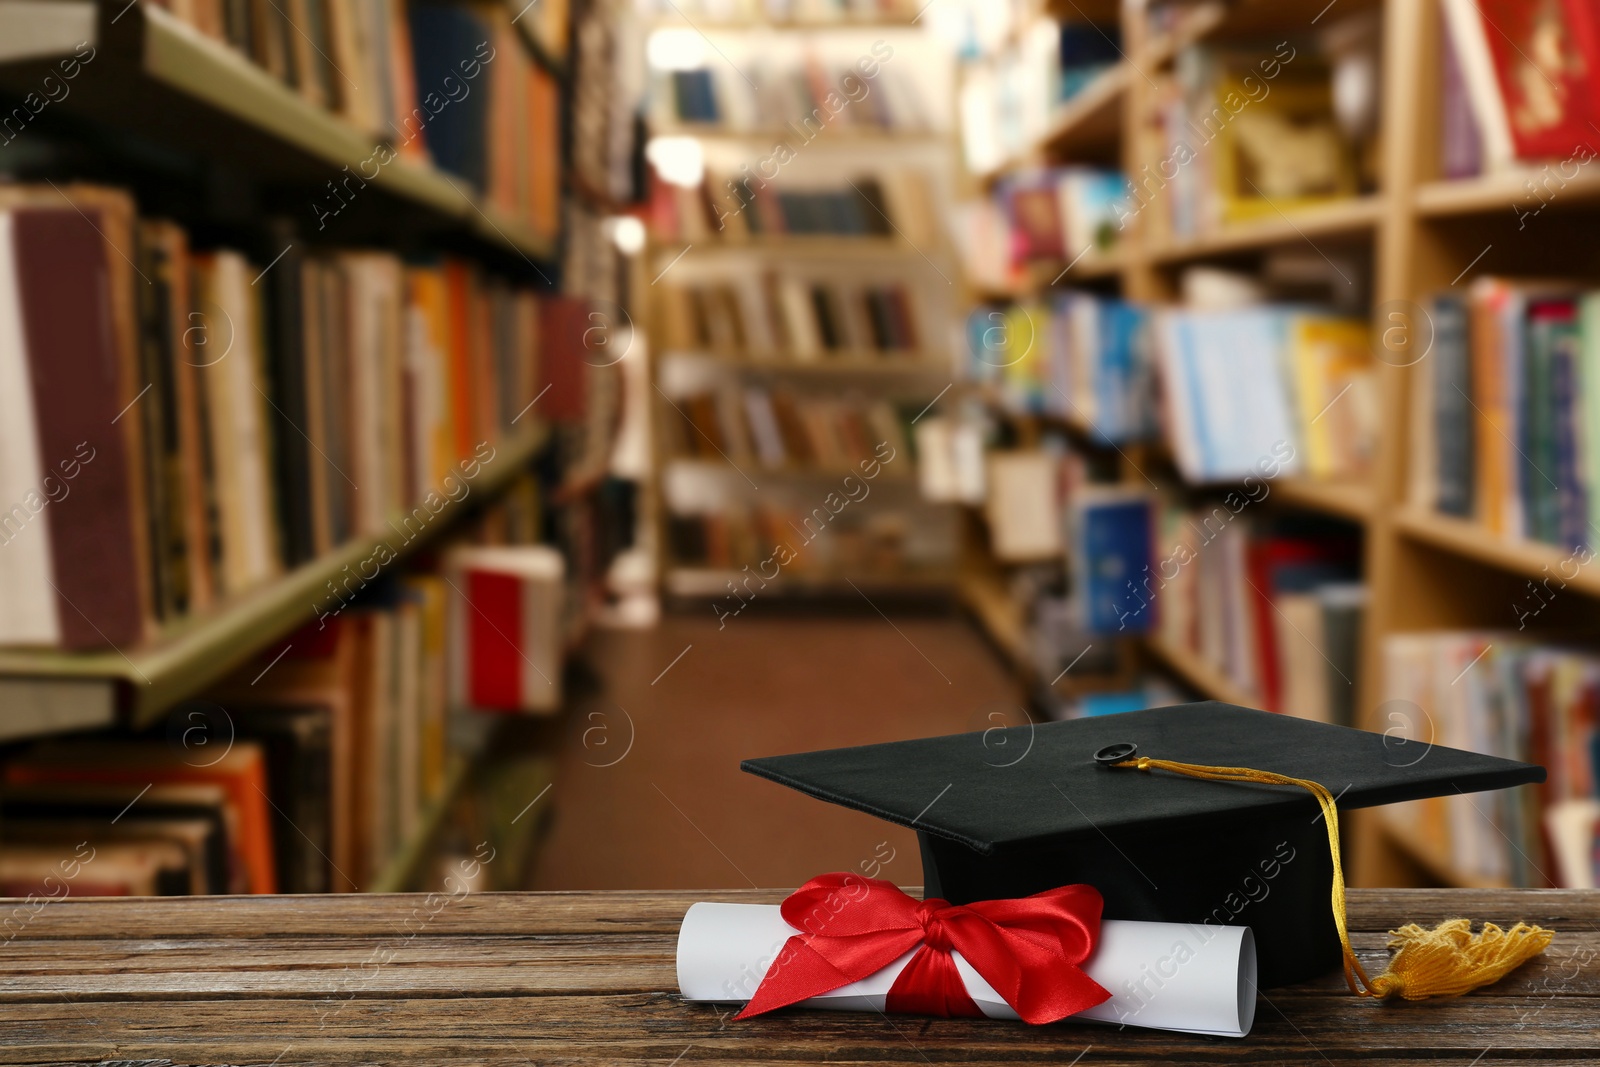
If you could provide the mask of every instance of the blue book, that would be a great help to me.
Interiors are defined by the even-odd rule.
[[[1154,603],[1143,582],[1153,561],[1154,501],[1150,497],[1118,490],[1098,491],[1090,490],[1080,493],[1070,509],[1073,528],[1072,593],[1080,602],[1086,632],[1103,634],[1144,633],[1152,629],[1156,619]]]
[[[492,30],[463,5],[424,2],[410,5],[410,25],[417,98],[428,117],[424,135],[436,166],[465,180],[481,193],[487,189],[487,130],[491,79],[484,70],[472,82],[465,78],[461,64],[473,62],[482,44],[492,38]],[[453,87],[467,85],[465,96]]]
[[[1099,363],[1095,379],[1098,436],[1117,443],[1140,439],[1149,434],[1155,404],[1147,348],[1148,315],[1142,308],[1120,301],[1109,301],[1101,307]]]
[[[1556,481],[1558,486],[1557,502],[1556,543],[1566,550],[1589,544],[1587,490],[1580,464],[1576,405],[1580,403],[1577,381],[1580,337],[1574,324],[1567,323],[1553,339],[1552,364],[1552,393],[1555,406],[1553,424]]]
[[[1453,296],[1439,296],[1433,300],[1432,315],[1435,330],[1433,415],[1437,453],[1438,511],[1470,519],[1474,512],[1474,415],[1468,399],[1473,393],[1467,312],[1462,300]]]

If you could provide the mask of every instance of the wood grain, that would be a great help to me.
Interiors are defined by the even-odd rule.
[[[9,1064],[531,1064],[738,1063],[1188,1064],[1413,1063],[1592,1062],[1599,1057],[1600,893],[1557,891],[1374,890],[1353,892],[1350,918],[1362,959],[1381,969],[1387,930],[1410,920],[1428,924],[1459,915],[1509,924],[1523,918],[1559,931],[1551,950],[1494,987],[1456,1001],[1382,1005],[1352,998],[1337,975],[1264,994],[1252,1035],[1240,1042],[1071,1023],[1037,1028],[1011,1023],[796,1011],[738,1023],[726,1007],[685,1004],[677,995],[673,960],[678,923],[696,899],[776,903],[782,891],[484,894],[456,899],[411,895],[65,900],[48,904],[25,922],[2,901],[0,948],[0,1061]]]

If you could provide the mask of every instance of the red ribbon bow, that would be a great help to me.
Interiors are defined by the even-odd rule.
[[[866,978],[921,945],[889,991],[886,1007],[891,1012],[942,1016],[983,1016],[966,989],[950,953],[956,949],[1022,1019],[1032,1024],[1055,1022],[1106,1001],[1112,995],[1079,968],[1096,947],[1102,908],[1100,892],[1088,885],[1071,885],[1021,898],[952,905],[943,899],[915,900],[887,881],[831,872],[810,880],[782,902],[782,918],[797,930],[774,959],[752,999],[736,1018],[744,1019],[808,999]]]

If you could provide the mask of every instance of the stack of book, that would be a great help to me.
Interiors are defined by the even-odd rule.
[[[85,741],[41,743],[5,765],[0,804],[5,820],[4,845],[0,849],[0,877],[7,895],[186,895],[196,893],[272,893],[280,890],[269,795],[271,742],[235,737],[221,718],[203,719],[198,711],[175,746],[156,741]],[[302,732],[286,718],[264,724],[263,736],[274,735],[290,750],[303,741],[316,745],[314,723]],[[301,771],[313,776],[312,757],[301,751]],[[74,861],[71,871],[60,867],[62,861]]]
[[[0,588],[9,607],[0,623],[0,643],[81,649],[137,646],[163,624],[249,590],[357,536],[383,537],[395,545],[416,539],[492,465],[547,385],[540,415],[556,417],[581,404],[583,304],[572,299],[540,297],[455,260],[411,264],[378,252],[304,252],[296,243],[256,261],[233,249],[195,250],[175,223],[138,218],[131,198],[116,190],[70,184],[62,189],[14,186],[0,211],[0,339],[0,502]]]
[[[1045,302],[981,306],[969,316],[967,325],[968,367],[972,379],[993,386],[1003,407],[1009,411],[1049,413],[1076,424],[1102,442],[1118,443],[1151,437],[1157,432],[1156,366],[1149,310],[1140,305],[1081,292],[1062,292]]]
[[[668,455],[718,461],[731,460],[736,466],[754,462],[769,470],[789,469],[848,472],[864,462],[886,463],[900,457],[895,473],[902,477],[912,477],[907,428],[919,409],[913,405],[896,405],[885,399],[834,398],[729,382],[714,390],[673,398],[681,417],[668,414],[661,424]]]
[[[1567,549],[1596,544],[1595,522],[1600,519],[1600,496],[1592,486],[1593,472],[1600,469],[1600,378],[1600,295],[1578,283],[1526,282],[1487,277],[1476,280],[1465,293],[1438,294],[1428,307],[1433,326],[1433,352],[1412,367],[1409,495],[1414,505],[1476,520],[1496,535],[1547,542]]]
[[[746,272],[722,282],[656,286],[662,342],[670,349],[711,352],[762,361],[820,362],[844,354],[876,353],[887,357],[918,349],[918,314],[910,291],[901,283],[846,285],[820,278],[806,279],[791,272],[764,271],[759,274]]]
[[[1284,473],[1305,474],[1316,479],[1354,479],[1369,471],[1376,449],[1378,409],[1374,356],[1367,324],[1357,319],[1295,308],[1266,306],[1230,311],[1166,311],[1156,317],[1154,332],[1169,443],[1180,471],[1192,483],[1235,481],[1255,474],[1264,458],[1277,457]]]
[[[1328,59],[1308,52],[1305,42],[1283,42],[1252,47],[1191,46],[1180,56],[1173,72],[1156,74],[1152,108],[1160,158],[1128,176],[1134,188],[1123,210],[1158,238],[1185,238],[1210,233],[1229,223],[1271,217],[1351,197],[1363,190],[1368,133],[1352,134],[1336,117],[1333,105],[1333,68]]]
[[[906,0],[682,0],[638,0],[637,9],[641,13],[675,21],[686,15],[707,19],[761,23],[796,23],[800,24],[908,20],[918,14],[917,5]]]
[[[1123,591],[1123,611],[1151,606],[1150,624],[1164,646],[1189,653],[1222,675],[1266,709],[1348,726],[1353,723],[1365,589],[1360,583],[1359,545],[1346,529],[1312,524],[1267,523],[1240,513],[1255,501],[1236,491],[1210,507],[1193,508],[1165,505],[1158,514],[1155,553]]]
[[[1600,151],[1600,138],[1593,125],[1600,119],[1600,21],[1588,3],[1528,4],[1510,0],[1441,0],[1442,23],[1439,96],[1440,170],[1446,178],[1460,178],[1506,168],[1519,160],[1560,160],[1557,188]]]
[[[731,132],[770,133],[800,148],[828,128],[865,129],[898,132],[929,130],[930,117],[907,74],[890,60],[895,50],[887,42],[877,41],[863,54],[824,58],[811,50],[792,65],[764,56],[765,62],[736,67],[724,62],[692,69],[654,71],[650,97],[652,126],[660,132],[687,123],[721,127]]]
[[[1514,633],[1449,631],[1392,635],[1384,640],[1382,654],[1386,758],[1398,767],[1423,759],[1434,744],[1540,763],[1549,771],[1546,783],[1476,798],[1449,797],[1394,806],[1383,813],[1455,877],[1496,885],[1593,887],[1596,878],[1597,710],[1600,706],[1600,660],[1591,654],[1541,644]]]
[[[1034,261],[1077,262],[1086,253],[1114,248],[1124,232],[1131,187],[1121,172],[1076,166],[1024,170],[1008,175],[996,184],[993,196],[1004,208],[1009,225],[1012,256],[1020,264]]]
[[[1157,309],[1083,292],[1063,292],[1046,302],[980,306],[967,319],[968,373],[973,380],[991,386],[1004,410],[1056,415],[1101,442],[1118,443],[1164,435],[1180,472],[1193,484],[1238,480],[1254,472],[1263,457],[1277,456],[1284,472],[1332,480],[1357,478],[1370,468],[1376,447],[1377,409],[1375,365],[1365,322],[1298,308],[1264,306],[1224,312]]]
[[[71,894],[343,892],[369,889],[415,839],[454,771],[482,751],[485,733],[495,718],[474,710],[548,710],[558,698],[569,592],[557,557],[552,580],[519,582],[514,595],[529,626],[518,626],[502,610],[506,599],[492,581],[477,580],[477,562],[489,553],[497,562],[532,554],[547,579],[554,554],[547,547],[504,547],[507,539],[524,544],[540,532],[526,496],[537,493],[528,475],[462,535],[503,547],[458,547],[437,574],[426,569],[387,574],[362,570],[324,592],[316,606],[318,618],[265,650],[213,690],[177,705],[154,734],[48,741],[14,754],[0,770],[0,880],[12,895],[43,892],[38,886],[81,840],[92,855],[77,858],[84,869]],[[519,702],[504,701],[506,664],[533,656],[556,684]],[[155,882],[125,876],[125,852],[136,845],[159,859]],[[471,625],[480,610],[502,628]]]
[[[1118,63],[1122,56],[1119,27],[1114,24],[1099,25],[1080,18],[1059,22],[1039,18],[1021,32],[1014,33],[1006,48],[989,63],[969,69],[960,96],[964,156],[969,170],[979,174],[994,171],[1010,160],[1027,156],[1035,145],[1048,136],[1062,108]]]
[[[383,144],[371,158],[351,167],[366,181],[398,156],[432,163],[463,178],[505,210],[548,237],[557,231],[556,191],[559,187],[560,101],[556,80],[532,62],[521,34],[528,32],[551,55],[565,52],[567,2],[554,0],[524,14],[525,28],[513,26],[513,14],[505,5],[441,3],[435,0],[174,0],[161,6],[200,33],[231,45],[317,106],[326,107]]]
[[[757,237],[833,235],[898,240],[931,252],[939,241],[940,228],[926,175],[916,170],[902,169],[858,176],[842,186],[798,188],[791,184],[782,189],[757,177],[720,176],[708,170],[701,185],[689,187],[658,181],[653,184],[651,201],[652,231],[660,240],[739,241]]]

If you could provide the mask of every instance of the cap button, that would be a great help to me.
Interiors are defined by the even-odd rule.
[[[1136,744],[1124,742],[1105,746],[1096,752],[1093,757],[1094,761],[1101,766],[1112,766],[1125,761],[1135,756],[1138,750]]]

